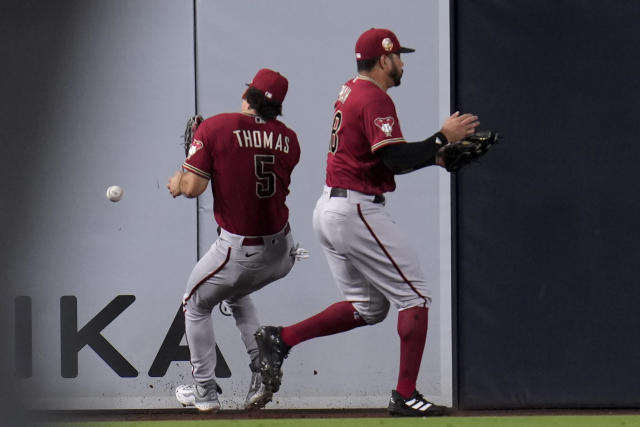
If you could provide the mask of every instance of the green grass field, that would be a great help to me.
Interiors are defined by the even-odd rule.
[[[416,426],[435,427],[631,427],[640,426],[640,415],[626,415],[548,416],[468,417],[414,418],[349,418],[345,419],[335,418],[313,419],[270,419],[208,420],[130,421],[85,422],[46,423],[45,426],[58,427],[62,426],[77,427],[174,427],[299,427],[412,427]]]

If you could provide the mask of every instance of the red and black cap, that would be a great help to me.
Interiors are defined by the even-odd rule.
[[[246,85],[252,87],[262,92],[267,99],[281,105],[284,100],[288,90],[288,80],[278,72],[265,68],[258,71],[251,82]]]
[[[358,39],[355,46],[355,50],[356,60],[364,60],[376,58],[386,54],[395,53],[410,53],[415,51],[415,49],[402,47],[396,35],[389,29],[371,28],[363,33]]]

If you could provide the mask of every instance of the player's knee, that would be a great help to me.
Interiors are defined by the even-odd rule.
[[[194,298],[190,298],[183,301],[183,310],[185,314],[185,318],[191,320],[196,320],[200,318],[210,316],[211,314],[211,310],[209,307],[205,307],[201,304],[197,304]]]
[[[369,305],[366,310],[358,310],[360,315],[364,320],[367,324],[372,325],[381,322],[386,318],[389,311],[390,305],[387,300],[381,300],[374,305],[372,304]]]

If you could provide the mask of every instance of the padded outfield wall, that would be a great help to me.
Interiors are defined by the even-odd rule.
[[[640,404],[640,309],[638,219],[640,208],[637,169],[640,147],[635,140],[640,131],[640,54],[640,3],[633,0],[599,1],[456,0],[452,3],[454,78],[452,106],[479,113],[484,125],[502,131],[505,140],[478,166],[458,174],[454,187],[457,326],[457,395],[460,408],[638,408]]]

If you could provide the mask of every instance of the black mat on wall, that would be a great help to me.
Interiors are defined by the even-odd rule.
[[[483,161],[459,173],[454,179],[454,278],[457,309],[457,403],[462,408],[615,408],[640,406],[640,188],[638,167],[640,152],[640,2],[633,0],[600,1],[456,0],[451,2],[453,108],[479,114],[483,128],[498,129],[505,138]]]

